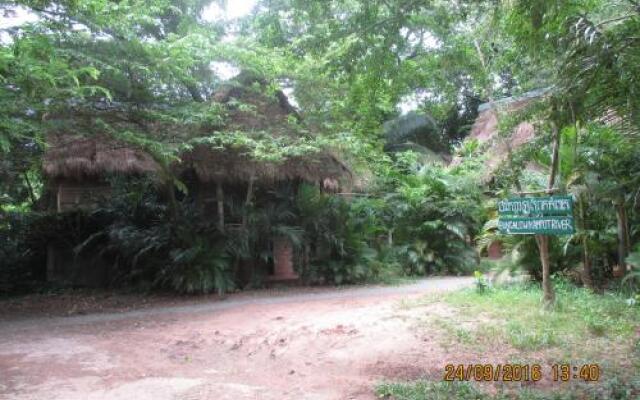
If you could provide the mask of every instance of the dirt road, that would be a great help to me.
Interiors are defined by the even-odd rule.
[[[430,370],[441,371],[441,365],[416,367],[420,360],[441,358],[445,356],[422,330],[417,335],[415,325],[420,313],[447,313],[447,309],[402,307],[401,300],[471,285],[471,278],[434,278],[403,286],[360,288],[264,297],[241,298],[203,304],[149,309],[119,313],[2,321],[0,327],[0,399],[33,400],[168,400],[374,399],[372,388],[380,379],[410,377],[428,374]],[[434,357],[424,357],[431,351]]]

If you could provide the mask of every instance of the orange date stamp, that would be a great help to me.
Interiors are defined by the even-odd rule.
[[[527,381],[536,382],[542,379],[542,367],[538,364],[463,364],[447,364],[445,367],[444,381],[483,381],[487,382],[491,381],[498,382],[518,382]]]
[[[540,381],[543,377],[543,368],[538,364],[446,364],[443,380],[448,381],[521,382],[535,382]],[[594,382],[599,380],[601,376],[601,367],[597,364],[594,363],[590,364],[575,365],[567,364],[555,364],[551,366],[549,378],[556,382],[567,382],[571,380],[581,380],[587,382]]]

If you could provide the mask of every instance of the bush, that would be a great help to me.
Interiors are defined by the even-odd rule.
[[[207,240],[201,237],[195,239],[184,248],[177,248],[170,251],[170,262],[162,267],[158,274],[157,281],[161,286],[168,287],[180,293],[209,293],[215,291],[222,294],[234,288],[231,272],[231,258],[221,245],[213,245]]]
[[[415,173],[399,177],[393,192],[386,196],[386,203],[388,218],[386,224],[393,232],[394,244],[399,247],[399,255],[405,267],[405,272],[410,275],[451,274],[471,274],[477,267],[479,259],[475,250],[471,245],[471,239],[479,229],[484,219],[484,213],[481,207],[482,196],[475,184],[464,177],[448,173],[436,166],[421,169]]]
[[[189,195],[183,195],[171,208],[153,184],[145,179],[112,179],[113,192],[109,199],[90,212],[78,211],[40,216],[28,222],[28,240],[20,232],[19,225],[3,223],[3,234],[13,239],[4,243],[5,264],[0,271],[0,284],[16,286],[31,279],[31,253],[44,254],[48,243],[80,255],[98,256],[108,265],[109,286],[138,286],[172,290],[184,293],[224,292],[238,286],[237,274],[243,261],[264,267],[273,260],[273,237],[287,237],[294,246],[298,265],[304,266],[299,272],[305,281],[346,284],[374,281],[389,281],[398,276],[421,276],[433,274],[468,274],[475,270],[479,259],[470,244],[481,218],[478,192],[461,180],[434,168],[418,172],[400,173],[382,185],[378,199],[365,196],[348,199],[323,193],[316,187],[304,184],[284,183],[266,190],[255,188],[254,203],[247,203],[243,195],[227,192],[225,212],[229,220],[242,220],[238,227],[219,232],[213,218],[205,216],[202,209],[194,205]],[[260,286],[260,274],[252,273],[251,286]]]
[[[87,214],[81,211],[56,214],[31,212],[27,213],[8,213],[2,214],[0,222],[0,293],[9,293],[13,294],[29,292],[45,286],[46,277],[47,245],[71,247],[94,232],[99,225]]]
[[[76,253],[98,253],[112,266],[111,285],[116,286],[138,285],[171,290],[186,294],[218,292],[223,293],[234,288],[233,275],[231,264],[232,257],[227,248],[228,237],[219,232],[212,221],[206,218],[187,200],[177,203],[175,218],[155,193],[142,183],[135,182],[121,186],[109,203],[105,203],[91,213],[93,219],[100,222],[100,229],[75,246]]]
[[[317,253],[305,278],[310,281],[319,279],[327,283],[346,284],[362,282],[373,279],[385,274],[386,266],[380,262],[379,254],[383,254],[389,262],[389,253],[379,253],[375,246],[375,240],[377,231],[375,210],[367,200],[348,201],[338,197],[321,193],[317,188],[307,185],[301,185],[296,198],[296,212],[300,226],[304,233],[303,240],[306,245],[326,249],[324,254]]]
[[[34,284],[35,279],[38,274],[34,267],[36,257],[34,249],[29,246],[27,238],[29,225],[31,220],[28,215],[20,213],[14,214],[0,214],[0,294],[10,294],[23,292],[29,290]]]
[[[636,293],[640,291],[640,245],[627,257],[626,262],[632,266],[632,270],[627,273],[623,280],[623,284],[626,284],[628,288],[632,292],[636,292]]]
[[[484,276],[480,271],[475,271],[474,274],[475,282],[474,280],[476,291],[481,294],[486,292],[490,287],[490,283]]]

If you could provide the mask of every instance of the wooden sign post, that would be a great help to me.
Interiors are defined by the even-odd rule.
[[[539,248],[543,272],[543,290],[545,307],[549,307],[554,301],[554,294],[550,279],[549,240],[549,235],[569,235],[575,233],[575,227],[573,215],[573,198],[569,196],[553,196],[551,197],[531,197],[513,198],[501,201],[498,205],[499,219],[498,225],[500,233],[507,234],[530,234],[535,236]]]

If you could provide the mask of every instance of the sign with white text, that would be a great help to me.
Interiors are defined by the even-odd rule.
[[[554,197],[545,197],[513,198],[503,200],[498,203],[499,222],[498,225],[499,231],[504,234],[531,234],[562,235],[573,234],[575,231],[573,215],[573,199],[569,196],[558,196]]]

